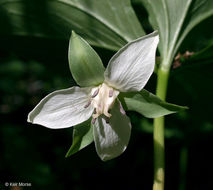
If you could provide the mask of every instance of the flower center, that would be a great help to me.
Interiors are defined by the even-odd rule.
[[[97,87],[93,88],[91,92],[91,105],[94,107],[95,111],[94,109],[93,119],[99,118],[98,117],[102,114],[104,114],[107,118],[111,117],[111,115],[109,112],[110,109],[112,108],[115,101],[119,93],[120,92],[116,90],[104,83],[103,83]]]

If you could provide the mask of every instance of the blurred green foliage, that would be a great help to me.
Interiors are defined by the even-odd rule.
[[[100,189],[123,189],[128,190],[139,189],[150,189],[152,185],[153,166],[152,120],[145,118],[134,112],[127,113],[131,119],[133,127],[131,140],[126,152],[118,158],[107,162],[101,162],[96,153],[93,145],[68,158],[64,157],[72,141],[72,129],[52,130],[40,126],[27,123],[27,115],[38,102],[46,95],[52,91],[76,85],[70,73],[67,57],[68,49],[68,38],[55,38],[51,29],[47,31],[48,37],[40,37],[32,35],[27,36],[11,34],[10,29],[3,26],[10,26],[10,20],[5,19],[6,15],[0,3],[0,21],[1,25],[0,42],[0,110],[1,117],[0,134],[0,189],[8,189],[4,186],[4,182],[27,182],[33,184],[29,189],[68,189],[77,190]],[[193,56],[181,59],[178,68],[172,70],[168,93],[168,102],[173,102],[182,105],[186,105],[191,109],[166,117],[166,189],[178,190],[182,180],[182,176],[186,177],[186,185],[180,186],[180,190],[188,189],[197,190],[212,190],[212,160],[211,147],[213,143],[213,100],[213,81],[212,72],[213,68],[212,35],[210,28],[213,23],[213,16],[198,25],[190,32],[179,50],[182,55],[187,51],[194,52]],[[143,7],[135,2],[133,7],[145,31],[151,31],[152,29],[148,21],[148,14]],[[109,50],[95,47],[105,65],[114,52]],[[154,74],[145,89],[155,92],[156,77]],[[181,164],[186,166],[184,176],[180,170]],[[187,150],[187,156],[179,153]],[[180,160],[181,154],[185,159]],[[37,11],[43,14],[42,10]]]

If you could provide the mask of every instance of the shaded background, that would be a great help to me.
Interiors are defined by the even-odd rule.
[[[125,153],[116,159],[106,162],[102,162],[97,155],[93,144],[69,158],[64,157],[72,142],[72,129],[51,130],[40,126],[27,123],[27,115],[44,96],[53,91],[75,85],[69,70],[67,57],[68,47],[68,40],[64,38],[56,38],[52,37],[54,31],[45,27],[46,32],[52,33],[49,38],[28,36],[19,36],[11,33],[10,23],[2,11],[0,17],[1,28],[0,37],[0,110],[1,117],[0,134],[0,189],[6,189],[4,182],[18,182],[31,183],[32,187],[22,187],[18,189],[68,189],[77,190],[100,189],[125,189],[130,190],[139,189],[151,189],[153,176],[153,153],[152,130],[152,120],[147,119],[134,112],[127,113],[131,119],[133,128],[130,143]],[[171,71],[167,102],[183,105],[187,105],[190,109],[184,112],[168,116],[166,120],[166,189],[179,190],[189,189],[196,190],[211,190],[213,187],[212,183],[213,157],[211,153],[213,142],[213,119],[212,114],[213,80],[212,73],[213,69],[212,34],[210,28],[213,23],[213,18],[211,17],[192,30],[179,50],[182,54],[187,51],[197,52],[206,47],[210,47],[205,53],[204,59],[202,56],[180,60],[178,67]],[[136,3],[132,5],[143,27],[148,32],[152,31],[147,19],[148,15],[143,7]],[[95,48],[106,66],[108,61],[115,52],[97,47]],[[145,89],[155,93],[156,77],[154,73]],[[42,20],[44,26],[46,21]],[[41,14],[46,12],[41,10]]]

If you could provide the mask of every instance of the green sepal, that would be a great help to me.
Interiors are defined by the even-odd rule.
[[[100,58],[93,48],[82,38],[73,31],[72,32],[72,33],[69,44],[69,49],[68,53],[69,65],[72,75],[78,85],[85,87],[91,86],[95,86],[103,82],[104,80],[104,73],[105,69],[102,62]]]
[[[68,157],[74,154],[87,146],[93,142],[93,129],[91,123],[91,119],[88,120],[76,126],[74,126],[73,133],[73,140],[72,144],[70,148],[66,154],[65,157]]]
[[[121,100],[122,104],[127,111],[135,111],[139,113],[148,118],[155,118],[174,113],[178,112],[182,110],[188,109],[188,107],[175,105],[176,104],[171,104],[161,100],[160,98],[153,94],[143,89],[142,91],[138,92],[124,93],[120,93],[119,98]]]

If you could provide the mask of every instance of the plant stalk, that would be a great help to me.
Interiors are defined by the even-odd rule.
[[[154,144],[154,179],[153,190],[164,190],[165,169],[165,157],[164,138],[164,117],[154,118],[154,132],[153,136]],[[157,82],[156,95],[162,99],[163,100],[167,99],[166,98],[167,89],[169,74],[170,69],[165,69],[164,67],[160,67],[158,70],[158,77]],[[161,66],[165,66],[163,64],[163,62]]]

